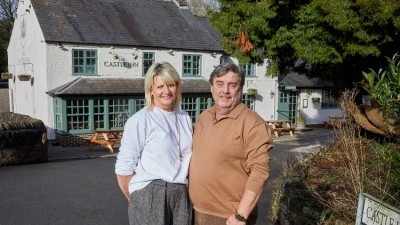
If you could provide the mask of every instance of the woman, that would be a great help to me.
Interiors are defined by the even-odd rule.
[[[185,225],[190,224],[191,214],[191,209],[187,191],[187,179],[189,163],[192,151],[192,124],[191,119],[187,113],[179,109],[181,101],[181,81],[177,72],[170,63],[155,63],[148,70],[145,80],[145,94],[147,106],[133,115],[125,124],[124,132],[115,167],[118,183],[122,192],[129,201],[128,212],[130,225],[136,224],[157,225]]]

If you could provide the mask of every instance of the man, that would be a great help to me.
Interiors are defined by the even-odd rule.
[[[189,173],[189,193],[194,205],[195,213],[195,225],[217,225],[246,224],[251,225],[256,224],[257,214],[256,204],[262,192],[269,175],[269,151],[272,147],[272,138],[271,133],[264,121],[260,116],[241,103],[242,92],[244,84],[244,76],[236,65],[227,63],[217,66],[211,74],[209,81],[211,87],[211,91],[215,104],[200,115],[195,125],[193,140],[193,150]]]

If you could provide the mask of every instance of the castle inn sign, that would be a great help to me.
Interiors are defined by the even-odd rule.
[[[400,225],[400,210],[368,194],[364,193],[360,193],[357,214],[356,221],[356,225]]]
[[[104,61],[104,66],[107,67],[124,67],[128,68],[139,67],[139,63],[135,62],[131,62],[121,61],[112,62],[106,61],[105,63]]]

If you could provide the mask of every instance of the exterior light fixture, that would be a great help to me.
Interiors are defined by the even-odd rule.
[[[276,93],[272,90],[270,90],[269,94],[271,98],[274,98],[275,94]]]
[[[137,48],[133,48],[133,53],[132,54],[135,60],[138,58],[139,54],[139,52]]]

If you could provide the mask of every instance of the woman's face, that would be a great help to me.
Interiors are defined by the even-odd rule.
[[[159,76],[155,76],[153,80],[153,84],[151,90],[151,95],[153,96],[154,104],[158,107],[166,111],[173,111],[173,107],[176,100],[177,85],[175,84],[171,84],[169,85],[164,82]]]

